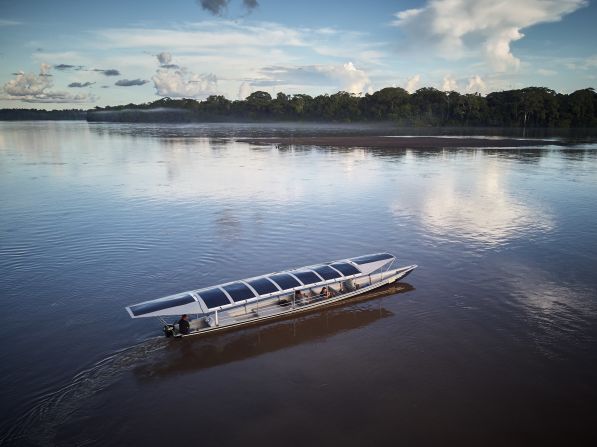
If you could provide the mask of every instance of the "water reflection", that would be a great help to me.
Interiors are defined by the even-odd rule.
[[[415,203],[406,201],[402,198],[395,200],[391,205],[391,209],[395,216],[401,217],[408,213],[418,215],[422,224],[433,233],[449,240],[462,239],[478,243],[486,247],[494,247],[522,234],[547,232],[553,229],[554,223],[550,213],[537,202],[532,204],[525,202],[517,191],[513,191],[512,181],[508,178],[509,168],[498,160],[484,157],[480,160],[475,160],[475,166],[463,172],[461,166],[456,167],[448,163],[441,164],[441,173],[437,172],[427,178],[422,198]]]
[[[502,267],[504,279],[509,283],[511,291],[510,295],[515,302],[515,308],[524,312],[524,317],[528,325],[528,331],[537,349],[549,358],[565,358],[569,353],[570,347],[578,343],[578,334],[590,334],[597,310],[597,303],[594,299],[597,290],[587,285],[582,286],[564,281],[554,279],[553,275],[537,267],[518,263],[510,263]],[[516,270],[516,274],[509,274],[511,270]]]

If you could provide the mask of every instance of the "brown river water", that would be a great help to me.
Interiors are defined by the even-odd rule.
[[[410,130],[359,126],[261,125],[138,125],[73,122],[1,122],[0,127],[0,379],[0,445],[36,446],[183,445],[450,445],[594,445],[597,441],[597,212],[597,137],[580,133],[524,133],[501,130]],[[130,319],[123,306],[161,296],[279,270],[381,251],[395,253],[401,265],[419,264],[405,282],[343,304],[293,318],[216,335],[176,340],[161,338],[161,324],[153,319]],[[528,148],[380,148],[246,143],[250,138],[295,135],[412,135],[422,133],[455,136],[553,138],[559,145],[533,144]]]

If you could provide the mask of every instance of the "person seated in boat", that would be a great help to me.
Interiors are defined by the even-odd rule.
[[[330,290],[326,287],[324,286],[321,291],[319,296],[325,299],[329,298],[332,296]]]
[[[183,335],[188,335],[190,332],[190,324],[188,320],[188,316],[189,315],[185,314],[184,315],[183,314],[178,322],[179,329],[179,333]]]
[[[300,290],[296,290],[294,294],[294,297],[295,303],[301,303],[303,299],[303,294]]]

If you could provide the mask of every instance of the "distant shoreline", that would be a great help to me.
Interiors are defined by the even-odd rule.
[[[231,100],[221,95],[211,95],[201,101],[190,98],[174,98],[165,97],[150,103],[98,107],[86,110],[0,109],[0,120],[85,119],[90,122],[162,123],[251,122],[318,122],[339,123],[392,122],[401,127],[443,127],[448,126],[530,128],[597,128],[597,93],[592,87],[566,94],[559,93],[545,87],[529,87],[521,89],[495,92],[482,96],[478,94],[463,94],[453,91],[441,91],[431,87],[423,87],[412,93],[398,87],[387,87],[370,94],[357,95],[342,91],[330,95],[324,94],[314,97],[304,94],[287,94],[280,92],[274,97],[265,91],[255,91],[242,100]]]
[[[314,145],[321,146],[356,147],[399,148],[455,148],[464,147],[487,148],[498,147],[502,148],[513,147],[528,147],[552,145],[563,145],[559,142],[554,140],[530,139],[495,138],[475,138],[419,136],[408,137],[366,136],[316,136],[308,137],[302,136],[300,137],[266,137],[240,138],[235,141],[257,145],[266,145],[270,144],[308,146]]]

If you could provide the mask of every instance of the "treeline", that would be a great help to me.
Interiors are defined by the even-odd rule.
[[[388,87],[371,94],[359,96],[345,92],[313,97],[304,94],[288,95],[280,92],[274,97],[263,91],[254,92],[244,100],[231,101],[220,95],[210,96],[204,100],[163,98],[153,102],[138,105],[132,104],[91,109],[85,114],[87,121],[132,122],[183,122],[250,121],[326,121],[330,122],[391,121],[403,126],[485,126],[549,128],[554,127],[597,127],[597,93],[591,88],[576,91],[570,94],[561,94],[544,87],[535,87],[491,93],[485,96],[441,91],[434,88],[422,88],[411,94],[402,88]]]
[[[0,120],[86,120],[87,111],[75,109],[63,110],[50,110],[28,109],[0,109]]]
[[[304,94],[288,95],[280,92],[273,98],[269,93],[262,91],[254,92],[244,100],[231,101],[222,96],[211,96],[200,102],[190,99],[177,99],[164,98],[147,104],[110,107],[88,111],[87,117],[89,121],[237,121],[326,121],[345,122],[368,121],[393,121],[401,125],[420,126],[494,126],[517,127],[597,127],[597,93],[592,89],[579,90],[567,95],[542,87],[535,87],[491,93],[486,96],[441,91],[434,88],[422,88],[411,94],[401,88],[389,87],[360,97],[346,92],[312,97]]]

